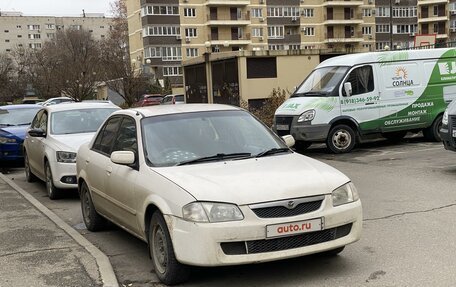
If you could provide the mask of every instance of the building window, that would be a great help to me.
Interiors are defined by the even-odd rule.
[[[164,66],[163,69],[163,76],[181,76],[182,74],[182,67],[178,66]]]
[[[415,6],[413,7],[393,7],[393,11],[392,9],[394,19],[395,18],[402,18],[413,17],[417,17],[417,7]]]
[[[313,27],[303,27],[303,31],[305,36],[315,36],[315,28]]]
[[[101,30],[102,29],[106,28],[104,26],[100,26]]]
[[[105,38],[105,35],[102,35],[99,37],[104,38]]]
[[[70,29],[77,30],[81,30],[82,28],[82,26],[80,25],[70,25]]]
[[[167,47],[163,47],[162,50],[162,60],[165,61],[171,61],[182,60],[181,48],[178,46],[169,46]]]
[[[186,48],[186,56],[189,57],[195,57],[199,56],[198,49],[196,48]]]
[[[284,50],[285,48],[286,47],[282,44],[271,44],[269,45],[268,46],[268,50]]]
[[[290,44],[289,46],[288,44],[288,49],[291,50],[300,50],[300,44]]]
[[[185,31],[185,37],[188,38],[196,38],[197,36],[197,29],[195,28],[186,28]]]
[[[389,33],[390,31],[390,25],[388,24],[382,24],[380,25],[376,25],[376,33]]]
[[[151,15],[174,15],[178,16],[179,14],[179,10],[177,5],[172,5],[168,6],[162,5],[147,5],[142,8],[141,11],[142,16]]]
[[[43,47],[42,46],[42,44],[40,43],[29,43],[29,48],[35,49]]]
[[[8,43],[11,41],[8,39],[6,39],[5,42]]]
[[[55,37],[55,34],[53,33],[47,33],[47,38],[52,39],[56,38]]]
[[[28,29],[31,30],[40,30],[40,25],[28,25]]]
[[[305,17],[314,17],[314,9],[303,9],[302,12],[302,16]]]
[[[397,25],[393,26],[393,33],[401,34],[405,34],[416,33],[418,28],[416,23],[411,25]]]
[[[267,14],[268,17],[298,17],[300,16],[300,12],[299,7],[268,7]]]
[[[362,34],[365,35],[371,35],[372,33],[372,27],[370,26],[363,26],[362,29]]]
[[[376,42],[376,50],[384,50],[387,45],[388,47],[390,43],[388,42]]]
[[[11,49],[6,49],[6,52],[11,52]]]
[[[261,28],[252,28],[251,33],[252,31],[252,37],[262,37],[263,35],[263,29]]]
[[[17,38],[22,38],[22,35],[17,35]]]
[[[389,7],[377,7],[376,10],[376,17],[390,17],[390,11]]]
[[[363,9],[363,17],[371,17],[372,15],[372,9]]]
[[[260,8],[252,8],[251,11],[252,18],[262,18],[263,16],[262,9]]]
[[[46,24],[46,29],[53,30],[55,29],[55,24]]]
[[[262,78],[277,78],[277,62],[275,57],[260,58],[254,57],[256,58],[247,58],[247,79]]]
[[[9,30],[4,30],[5,33],[9,33]]]
[[[143,35],[144,37],[149,36],[175,36],[180,35],[180,27],[178,26],[150,26],[145,28],[144,29]]]
[[[161,58],[161,47],[147,47],[145,50],[145,58]]]
[[[22,26],[21,25],[17,25],[16,28],[18,29],[22,29]]]
[[[39,34],[28,34],[28,38],[31,39],[40,39],[41,37],[41,35]]]
[[[184,16],[187,17],[196,17],[196,9],[194,8],[184,8]]]
[[[272,39],[280,39],[284,38],[284,26],[268,26],[268,37]]]

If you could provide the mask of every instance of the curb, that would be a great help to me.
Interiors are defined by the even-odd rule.
[[[50,210],[28,193],[4,175],[5,174],[0,173],[0,178],[4,181],[20,194],[41,212],[71,237],[80,245],[86,249],[94,258],[98,266],[100,276],[104,287],[118,287],[119,285],[111,264],[108,257],[95,246]]]

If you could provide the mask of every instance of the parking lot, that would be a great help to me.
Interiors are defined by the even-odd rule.
[[[361,145],[349,154],[335,155],[327,153],[323,145],[314,145],[302,154],[321,160],[338,169],[350,177],[357,187],[363,203],[364,222],[362,240],[349,246],[336,258],[312,256],[262,264],[219,268],[197,268],[188,282],[183,286],[226,286],[228,281],[233,286],[443,286],[453,286],[456,279],[454,271],[456,243],[452,240],[456,235],[456,230],[453,217],[456,211],[456,153],[444,150],[441,143],[429,143],[419,136],[413,137],[409,136],[400,143],[392,144],[385,141],[375,141]],[[129,286],[158,286],[147,252],[146,244],[116,227],[97,233],[88,232],[82,222],[79,199],[76,192],[70,193],[60,200],[52,201],[46,195],[44,183],[26,183],[22,167],[4,167],[3,172],[87,238],[109,256],[120,283]],[[301,180],[307,180],[304,173]]]

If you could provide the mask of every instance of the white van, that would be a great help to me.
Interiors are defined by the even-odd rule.
[[[363,53],[347,55],[331,58],[318,65],[297,89],[290,98],[276,110],[273,128],[279,135],[291,134],[295,138],[298,148],[307,148],[312,142],[325,142],[330,150],[335,153],[342,153],[351,151],[359,139],[365,135],[378,133],[389,139],[401,139],[409,131],[417,132],[422,130],[426,138],[432,141],[440,141],[439,129],[442,121],[442,116],[448,103],[456,97],[456,49],[445,49],[411,50]]]

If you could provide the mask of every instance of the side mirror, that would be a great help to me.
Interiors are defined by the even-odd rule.
[[[288,147],[290,148],[294,146],[295,144],[295,140],[293,136],[291,135],[284,135],[286,136],[282,136],[283,141],[284,141],[287,146]]]
[[[32,137],[44,137],[46,136],[46,132],[42,129],[38,128],[36,128],[28,130],[28,134]]]
[[[345,84],[344,82],[344,87],[345,95],[349,97],[352,96],[352,86],[350,82],[346,82]]]
[[[115,151],[111,154],[110,158],[112,162],[117,164],[124,165],[131,165],[135,163],[135,156],[134,152],[130,151]]]

